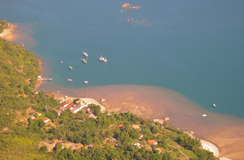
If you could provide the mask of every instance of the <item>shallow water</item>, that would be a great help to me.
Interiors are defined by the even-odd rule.
[[[34,51],[36,55],[42,59],[46,67],[45,76],[52,77],[54,83],[62,86],[75,88],[116,84],[136,84],[162,87],[178,92],[204,108],[211,111],[228,114],[244,118],[244,100],[242,96],[244,92],[244,75],[242,71],[244,59],[243,55],[244,45],[243,31],[244,27],[242,1],[204,1],[200,2],[186,1],[163,1],[152,3],[144,0],[139,2],[131,1],[131,6],[139,5],[144,8],[137,10],[131,10],[121,9],[121,2],[109,1],[97,2],[83,1],[76,1],[72,2],[60,1],[58,5],[55,1],[39,1],[19,0],[11,1],[3,0],[0,6],[0,13],[1,17],[11,22],[20,24],[25,32],[21,33],[23,38],[16,41],[17,43],[24,42],[27,48]],[[80,61],[82,51],[87,51],[89,55],[87,66]],[[100,55],[107,57],[109,63],[105,64],[98,61]],[[217,109],[210,107],[214,102],[220,107]],[[71,65],[75,69],[71,71],[67,67]],[[74,79],[72,83],[67,82],[68,78]],[[82,83],[87,78],[89,84]],[[61,59],[65,64],[60,64]]]

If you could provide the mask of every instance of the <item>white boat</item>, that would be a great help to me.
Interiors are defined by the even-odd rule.
[[[206,117],[208,115],[206,114],[202,114],[203,117]]]
[[[87,64],[87,60],[85,59],[81,59],[83,63]]]
[[[71,82],[72,80],[73,79],[69,79],[67,80]]]
[[[83,52],[83,54],[82,52],[83,56],[88,57],[88,56],[87,52]]]
[[[99,59],[100,61],[104,61],[104,57],[102,57],[102,54]]]
[[[72,66],[69,66],[69,69],[72,70],[73,70]]]
[[[102,54],[99,59],[100,61],[107,62],[107,61],[106,57],[102,57]]]
[[[103,61],[106,63],[107,61],[106,56]]]
[[[216,104],[212,104],[213,107],[217,107]]]
[[[87,79],[83,82],[86,84],[88,83]]]

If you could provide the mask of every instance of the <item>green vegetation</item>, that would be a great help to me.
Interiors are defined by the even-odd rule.
[[[0,39],[0,100],[0,159],[90,159],[136,159],[140,160],[147,159],[160,159],[164,160],[177,159],[186,159],[186,156],[191,159],[204,159],[208,160],[215,159],[212,153],[205,150],[199,149],[201,142],[197,139],[193,139],[183,132],[165,123],[162,126],[160,123],[140,118],[132,113],[101,113],[99,106],[93,104],[89,105],[90,110],[86,114],[82,109],[74,115],[68,108],[58,116],[57,111],[58,102],[50,91],[47,96],[43,91],[36,94],[35,87],[37,77],[40,73],[39,64],[39,60],[34,54],[15,44]],[[65,145],[70,143],[82,146],[78,149],[72,149]],[[148,140],[155,140],[158,144],[152,146],[148,144]],[[48,117],[51,121],[47,123],[42,122],[44,117]],[[139,146],[135,146],[134,143],[139,143]],[[34,119],[28,117],[34,115]],[[56,141],[64,142],[64,145]],[[79,99],[72,101],[76,103]],[[8,129],[3,130],[4,126]]]
[[[4,30],[4,29],[8,27],[8,25],[6,21],[7,20],[2,19],[4,20],[0,20],[0,32],[1,34]]]
[[[49,153],[39,151],[39,143],[44,137],[40,135],[43,133],[43,121],[39,120],[35,120],[29,119],[29,123],[26,118],[31,114],[26,111],[29,107],[36,108],[45,115],[45,111],[44,109],[45,105],[53,106],[58,103],[56,100],[49,98],[45,98],[44,91],[36,95],[34,91],[37,77],[41,72],[39,68],[39,59],[32,53],[17,45],[18,44],[11,43],[0,38],[0,159],[50,159]],[[3,131],[6,126],[7,130]]]
[[[12,110],[22,110],[26,109],[31,106],[30,101],[31,103],[31,95],[33,95],[33,91],[31,91],[35,88],[36,80],[37,82],[37,77],[40,73],[39,64],[39,59],[32,53],[19,46],[16,44],[8,42],[0,38],[0,107],[1,105],[0,112],[0,129],[6,126],[13,121],[15,116],[18,114]]]

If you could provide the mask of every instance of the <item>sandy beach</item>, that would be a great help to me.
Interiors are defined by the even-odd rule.
[[[50,83],[46,82],[37,89],[39,90],[43,90],[48,93],[51,88],[54,92],[58,91],[63,94],[73,97],[89,97],[99,102],[103,99],[107,100],[101,103],[106,109],[106,111],[112,112],[125,112],[129,111],[137,115],[142,118],[151,119],[161,119],[165,117],[170,117],[169,124],[179,128],[184,131],[193,131],[195,137],[205,140],[203,144],[205,148],[212,151],[217,155],[224,159],[224,157],[231,159],[242,159],[244,156],[244,120],[240,118],[222,114],[209,111],[201,107],[189,100],[185,97],[171,90],[158,87],[135,85],[115,85],[95,87],[83,88],[73,89],[75,88],[66,88]],[[207,115],[206,117],[201,116],[203,113]],[[213,144],[205,143],[205,141],[211,142]]]
[[[213,144],[205,140],[202,140],[201,138],[201,142],[203,149],[207,150],[211,152],[213,152],[214,156],[219,157],[219,151],[217,147]]]
[[[9,27],[4,30],[0,35],[1,38],[6,40],[9,41],[13,41],[15,40],[20,36],[13,33],[14,31],[18,26],[17,25],[13,25]]]
[[[81,99],[79,100],[88,104],[92,104],[99,105],[101,108],[101,112],[104,112],[106,108],[97,101],[95,99],[91,98],[87,98],[73,97],[67,96],[67,99],[77,99],[77,98]],[[55,98],[64,100],[66,98],[64,98],[66,95],[55,93],[54,94]]]

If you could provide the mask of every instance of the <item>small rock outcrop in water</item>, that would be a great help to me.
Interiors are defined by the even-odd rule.
[[[22,43],[19,44],[20,47],[24,47],[24,44]]]
[[[122,5],[122,8],[126,8],[130,6],[130,4],[128,3],[126,3]]]
[[[141,7],[139,6],[136,6],[132,7],[132,9],[141,9]]]

